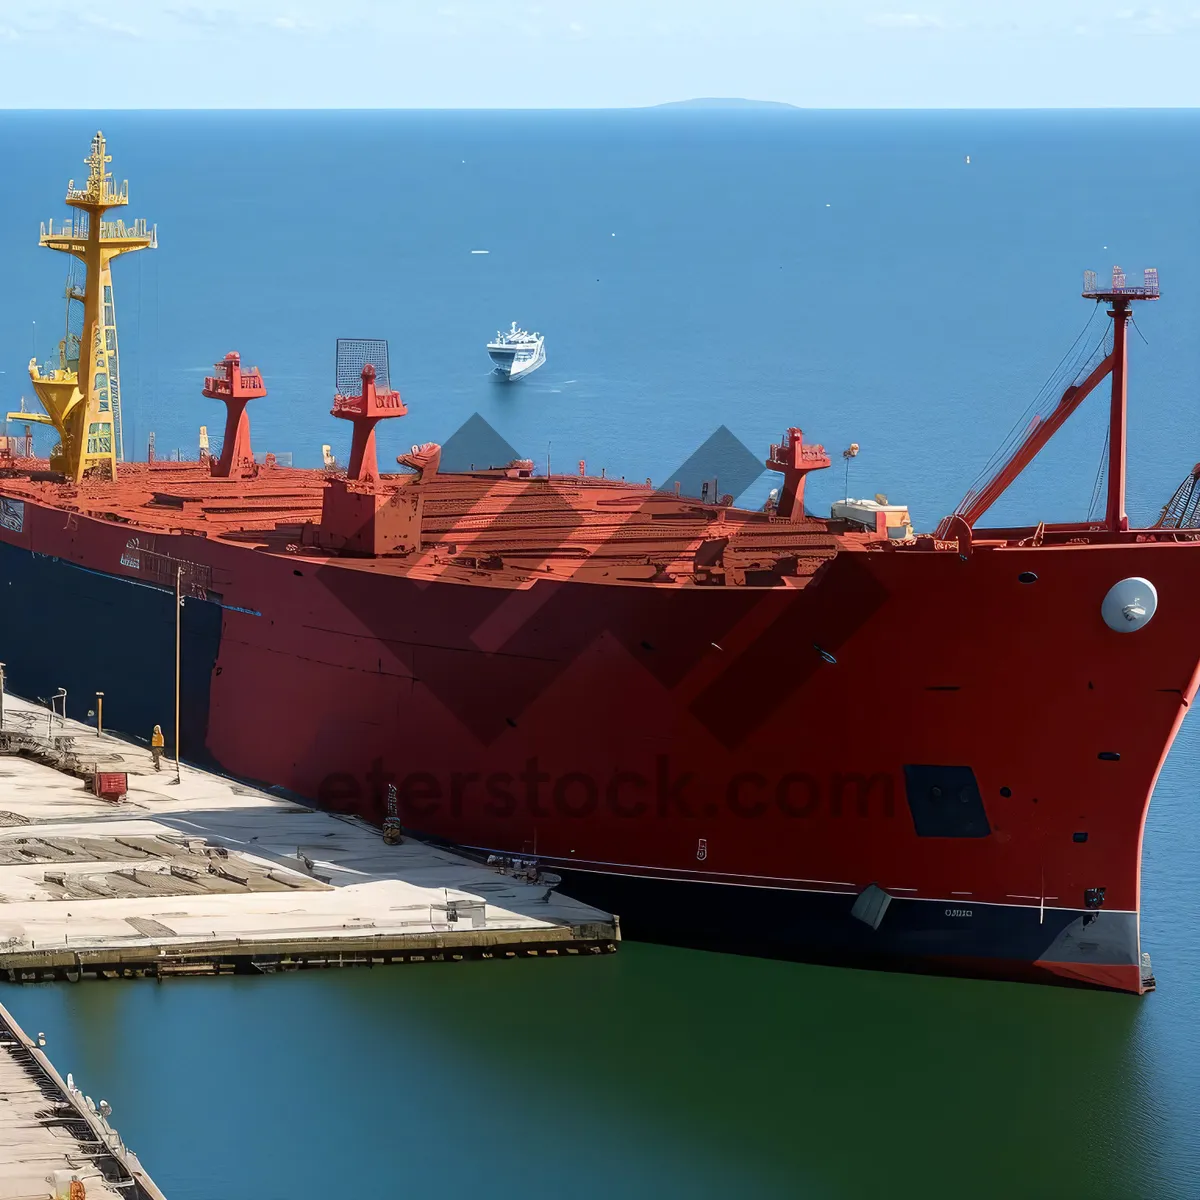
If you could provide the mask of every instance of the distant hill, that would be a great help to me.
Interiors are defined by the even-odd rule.
[[[797,110],[797,106],[777,101],[768,101],[740,98],[696,98],[669,102],[648,107],[659,109],[760,109]]]

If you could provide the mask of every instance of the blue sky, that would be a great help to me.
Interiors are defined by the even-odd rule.
[[[389,0],[127,0],[101,8],[58,0],[0,0],[0,108],[314,107],[626,107],[699,96],[743,96],[817,107],[1000,107],[1195,106],[1200,98],[1200,0],[1169,0],[1149,7],[1109,0]]]

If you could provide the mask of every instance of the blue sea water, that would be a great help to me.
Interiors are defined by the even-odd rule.
[[[760,457],[788,423],[835,451],[858,441],[850,490],[906,501],[923,528],[950,510],[1083,327],[1093,307],[1078,297],[1083,269],[1159,267],[1166,299],[1140,316],[1131,394],[1130,503],[1134,516],[1156,513],[1190,463],[1191,399],[1200,375],[1196,343],[1199,171],[1190,153],[1200,122],[1193,113],[821,113],[636,111],[589,113],[4,113],[0,133],[7,183],[1,195],[0,397],[31,396],[24,368],[31,352],[54,358],[63,325],[64,259],[36,246],[37,220],[63,216],[66,178],[81,177],[92,131],[104,128],[117,179],[131,179],[130,213],[159,224],[160,249],[119,260],[114,269],[122,343],[127,453],[141,458],[151,429],[160,448],[195,457],[200,424],[219,434],[223,408],[199,395],[205,371],[230,348],[264,370],[271,395],[251,408],[256,449],[292,452],[296,464],[318,465],[323,442],[346,458],[349,428],[329,415],[337,337],[388,337],[393,375],[411,414],[380,429],[385,462],[414,442],[445,439],[476,411],[528,457],[572,472],[578,459],[632,479],[663,478],[723,423]],[[1094,402],[997,516],[1053,518],[1087,510],[1103,437],[1103,404]],[[547,334],[548,365],[516,388],[490,378],[484,342],[513,318]],[[845,491],[840,470],[811,481],[814,508]],[[746,496],[765,497],[767,475]]]
[[[255,446],[316,466],[325,441],[344,459],[349,435],[330,415],[336,337],[386,337],[408,417],[380,428],[382,462],[413,442],[445,439],[475,412],[536,463],[662,480],[723,423],[759,456],[792,423],[831,449],[839,465],[809,481],[809,506],[819,512],[847,486],[837,451],[857,441],[849,491],[907,503],[924,530],[952,508],[1093,314],[1079,295],[1083,269],[1158,267],[1165,298],[1138,311],[1130,388],[1129,509],[1135,521],[1152,519],[1200,454],[1197,420],[1200,226],[1200,112],[859,113],[646,111],[581,113],[7,113],[0,116],[0,403],[16,408],[30,352],[52,357],[61,334],[64,263],[36,245],[37,221],[64,216],[62,196],[98,127],[108,136],[115,176],[131,180],[131,213],[159,223],[160,248],[115,265],[128,452],[142,458],[147,434],[194,457],[199,425],[219,431],[220,406],[199,396],[204,371],[230,348],[263,369],[271,394],[251,407]],[[1200,903],[1195,890],[1200,733],[1187,723],[1159,783],[1145,836],[1143,933],[1161,988],[1146,998],[836,971],[629,945],[610,961],[143,985],[6,990],[2,998],[28,1027],[48,1030],[56,1063],[115,1103],[115,1122],[171,1197],[527,1194],[534,1187],[576,1196],[869,1195],[1200,1196],[1200,1040],[1193,1017],[1200,978]],[[1093,397],[994,512],[999,520],[1067,519],[1087,512],[1104,437],[1104,398]],[[548,365],[519,385],[494,382],[483,344],[512,319],[546,334]],[[758,504],[774,481],[764,474],[743,495]]]

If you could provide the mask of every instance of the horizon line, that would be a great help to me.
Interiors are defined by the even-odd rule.
[[[894,112],[932,113],[957,112],[1199,112],[1200,105],[936,105],[931,106],[903,105],[797,105],[782,101],[745,105],[693,104],[688,100],[658,102],[642,105],[526,105],[516,106],[440,105],[334,106],[310,107],[287,105],[230,105],[208,106],[194,105],[85,107],[75,106],[0,106],[0,114],[47,113],[138,112],[154,113],[183,112],[393,113],[398,112],[645,112],[660,110],[709,115],[717,113],[731,115],[784,115],[790,113],[847,112],[889,113]]]

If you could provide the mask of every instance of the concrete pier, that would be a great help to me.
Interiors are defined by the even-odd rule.
[[[147,750],[74,721],[51,717],[49,710],[8,694],[5,698],[0,752],[0,977],[14,981],[259,972],[316,967],[606,953],[620,942],[617,919],[513,874],[407,838],[396,846],[385,844],[379,830],[357,819],[318,811],[184,764],[176,785],[173,762],[155,773]],[[93,795],[84,782],[95,770],[127,773],[129,793],[116,804]]]
[[[64,1081],[37,1043],[25,1033],[5,1007],[0,1005],[0,1140],[0,1200],[63,1200],[117,1198],[128,1200],[166,1200],[107,1120],[105,1102],[100,1100],[99,1107],[75,1087],[70,1075]]]

